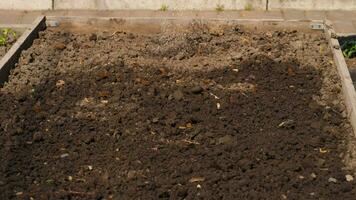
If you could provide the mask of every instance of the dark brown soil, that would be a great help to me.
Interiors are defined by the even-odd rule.
[[[138,34],[119,31],[88,34],[61,31],[54,29],[46,30],[22,56],[19,64],[0,93],[0,199],[211,199],[312,199],[349,200],[356,199],[356,181],[346,181],[345,175],[355,176],[346,169],[343,159],[347,151],[346,139],[350,131],[340,94],[340,87],[329,51],[320,52],[321,47],[327,47],[323,33],[288,30],[269,31],[237,26],[209,26],[199,23],[194,23],[180,30],[167,30],[159,34]]]

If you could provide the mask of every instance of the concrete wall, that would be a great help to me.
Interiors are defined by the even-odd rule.
[[[263,10],[266,8],[267,0],[0,0],[0,9],[9,10],[48,10],[53,8],[57,10],[70,9],[106,10],[122,10],[139,9],[156,10],[160,9],[162,5],[168,6],[168,10],[215,10],[218,5],[222,5],[225,10],[239,10],[250,9]],[[356,0],[269,0],[268,6],[270,10],[281,9],[321,10],[356,10]]]
[[[102,10],[120,10],[139,9],[158,10],[164,5],[168,6],[168,10],[212,10],[216,9],[218,5],[222,5],[225,10],[241,10],[246,8],[244,7],[250,7],[254,9],[265,9],[266,0],[54,0],[54,9],[79,9]]]
[[[269,4],[268,6],[270,10],[281,9],[290,9],[311,10],[356,10],[356,0],[269,0]]]
[[[0,0],[0,9],[13,10],[47,10],[52,9],[52,0]]]

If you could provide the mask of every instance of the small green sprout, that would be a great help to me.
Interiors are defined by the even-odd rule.
[[[215,8],[215,11],[220,12],[224,11],[224,7],[225,9],[224,5],[220,4],[217,4]]]
[[[344,43],[341,47],[343,54],[346,58],[352,58],[356,57],[356,41],[348,41]]]
[[[164,4],[162,4],[160,9],[158,10],[163,11],[167,11],[168,9],[168,5]]]
[[[244,8],[246,11],[252,11],[253,9],[253,7],[251,3],[247,3]]]
[[[10,38],[13,37],[11,38],[16,38],[16,32],[9,28],[5,28],[1,30],[0,33],[0,46],[2,46],[6,45],[9,41]]]

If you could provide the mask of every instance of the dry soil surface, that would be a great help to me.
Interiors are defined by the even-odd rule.
[[[118,199],[122,200],[143,199],[281,199],[330,199],[351,200],[356,199],[356,182],[351,180],[355,177],[343,160],[349,156],[351,130],[347,121],[340,93],[340,85],[324,35],[320,32],[305,32],[300,30],[269,28],[262,29],[233,25],[208,25],[204,23],[195,22],[183,28],[166,29],[160,34],[141,34],[117,30],[113,32],[100,31],[90,34],[51,29],[42,32],[31,48],[24,52],[17,67],[12,71],[9,82],[0,90],[0,199]]]

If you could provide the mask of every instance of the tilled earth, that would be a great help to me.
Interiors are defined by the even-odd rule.
[[[343,160],[349,155],[347,141],[351,134],[341,98],[339,80],[328,49],[326,40],[321,32],[306,32],[289,29],[255,29],[248,27],[229,25],[209,25],[201,23],[193,23],[182,29],[168,29],[158,34],[140,34],[121,31],[88,34],[50,29],[42,32],[31,48],[22,54],[19,64],[11,73],[10,80],[1,90],[0,97],[0,199],[220,199],[312,199],[349,200],[356,199],[356,182],[351,179],[355,177]]]

